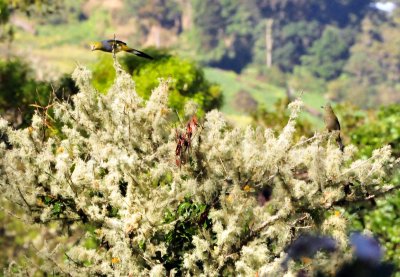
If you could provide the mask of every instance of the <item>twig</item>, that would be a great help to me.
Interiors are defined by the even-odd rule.
[[[29,225],[33,224],[31,223],[33,222],[30,222],[24,219],[23,218],[16,215],[10,211],[0,206],[0,209],[4,210],[7,213],[13,217]]]
[[[372,157],[370,158],[366,160],[365,160],[357,165],[357,166],[350,168],[343,172],[340,176],[341,178],[344,174],[345,175],[350,172],[366,164]]]
[[[255,229],[250,231],[249,235],[242,240],[240,240],[240,246],[234,251],[225,256],[224,257],[224,262],[218,266],[217,271],[218,273],[222,273],[221,272],[226,265],[226,261],[231,258],[232,258],[239,253],[244,245],[253,238],[261,231],[266,227],[271,224],[278,220],[283,216],[279,214],[275,214],[277,215],[272,216],[266,221],[261,225]],[[220,248],[222,247],[221,245]]]
[[[322,138],[324,137],[323,135],[315,134],[314,136],[298,143],[293,146],[294,147],[298,147],[309,142],[310,141],[314,140],[318,138]]]
[[[69,260],[76,264],[77,266],[81,266],[84,264],[82,262],[78,262],[73,259],[65,252],[64,253],[64,254],[67,258]]]
[[[43,253],[43,257],[44,256],[49,260],[63,273],[67,276],[71,276],[71,277],[73,276],[69,273],[63,270],[54,259],[51,258],[51,256],[47,256],[47,255]],[[29,244],[38,252],[40,252],[39,249],[37,249],[33,243]]]
[[[116,57],[116,52],[115,54],[116,44],[116,37],[114,33],[114,42],[112,46],[113,58],[115,63]]]
[[[400,190],[400,186],[393,186],[385,190],[375,192],[375,194],[371,194],[366,197],[352,199],[346,198],[339,200],[330,204],[327,208],[328,209],[334,206],[345,206],[350,205],[356,203],[360,203],[368,201],[372,199],[375,199],[379,197],[384,196],[391,192],[395,190]]]
[[[183,128],[183,123],[180,117],[178,112],[176,111],[178,110],[174,110],[177,116],[182,128]]]
[[[27,206],[30,212],[32,212],[31,207],[24,197],[18,185],[16,185],[18,191],[20,195],[20,196]]]
[[[253,237],[261,231],[266,227],[272,223],[280,219],[281,217],[281,215],[279,214],[275,214],[277,215],[272,216],[261,225],[252,231],[251,232],[251,237]]]
[[[228,176],[228,174],[223,162],[221,158],[219,157],[218,157],[221,164],[224,170],[226,175]]]

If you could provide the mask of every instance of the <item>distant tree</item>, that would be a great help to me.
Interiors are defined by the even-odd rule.
[[[203,51],[199,53],[204,55],[206,60],[214,60],[221,59],[223,52],[222,48],[223,48],[222,38],[225,27],[225,23],[221,13],[222,8],[218,0],[207,0],[205,1],[200,0],[196,1],[193,1],[193,5],[194,15],[193,19],[195,27],[195,31],[198,35],[199,41],[199,45],[195,49]]]
[[[370,8],[370,4],[376,1],[372,0],[333,0],[329,1],[311,0],[256,0],[257,5],[261,10],[263,16],[269,18],[274,17],[277,21],[286,23],[304,20],[308,21],[316,20],[322,24],[333,24],[340,27],[344,27],[355,22],[356,21],[362,19]]]
[[[273,58],[274,64],[284,71],[288,71],[292,70],[294,65],[300,64],[300,59],[312,45],[314,41],[320,37],[321,31],[321,27],[317,21],[302,21],[285,24],[287,25],[282,26],[282,31],[280,32],[276,29],[275,33],[279,32],[280,34],[276,34],[274,35],[279,36],[274,39],[276,47],[273,51]]]
[[[62,7],[65,2],[64,0],[5,0],[8,4],[9,8],[16,9],[26,12],[28,15],[32,13],[50,13],[54,12],[61,7]]]
[[[13,30],[11,26],[6,23],[9,21],[10,13],[10,11],[7,3],[6,0],[0,0],[0,42],[8,40],[12,40],[13,36]]]
[[[137,29],[141,37],[147,37],[152,31],[155,36],[155,44],[159,47],[163,46],[161,39],[161,29],[174,29],[177,36],[181,30],[182,26],[181,20],[182,16],[182,8],[178,0],[123,0],[124,4],[124,9],[120,11],[121,15],[117,14],[116,18],[123,22],[133,17],[136,18]]]
[[[332,27],[327,27],[324,31],[320,39],[316,40],[310,48],[308,49],[307,54],[301,57],[302,65],[303,66],[307,67],[310,72],[317,77],[329,80],[336,78],[340,73],[348,57],[348,51],[351,41],[350,36],[346,36],[346,31],[340,31],[339,29]]]
[[[58,19],[67,17],[68,13],[58,13],[58,16],[52,16],[50,15],[61,10],[61,7],[73,6],[82,1],[80,0],[74,1],[72,5],[70,2],[64,6],[65,2],[62,0],[0,0],[0,42],[8,40],[10,44],[13,39],[14,30],[12,24],[7,24],[9,20],[11,13],[16,10],[21,11],[29,15],[35,14],[44,15],[44,13],[47,17],[44,21],[48,20],[48,17],[52,17],[53,19],[58,18]]]
[[[274,19],[274,42],[273,57],[274,65],[278,66],[285,71],[292,71],[295,66],[301,64],[301,56],[305,54],[307,49],[313,44],[315,40],[319,39],[324,30],[328,26],[335,26],[340,29],[344,28],[357,29],[359,23],[370,10],[370,3],[375,2],[371,0],[367,1],[359,0],[354,1],[342,0],[323,1],[317,0],[257,0],[256,2],[261,12],[262,18],[270,18]],[[255,49],[257,57],[264,55],[265,48],[264,43],[263,28],[257,28],[258,32],[256,36],[259,41]]]
[[[0,0],[0,24],[3,24],[7,22],[9,18],[10,14],[6,0]]]
[[[49,12],[46,13],[46,16],[42,17],[37,17],[35,18],[39,23],[44,24],[49,24],[53,25],[62,24],[66,24],[76,22],[80,20],[84,20],[88,18],[82,11],[82,5],[85,0],[76,0],[72,1],[64,1],[56,6]]]
[[[170,28],[174,26],[179,25],[179,20],[181,15],[181,11],[180,6],[177,0],[124,0],[125,7],[134,15],[139,19],[139,25],[142,20],[147,21],[151,21],[152,24],[158,24],[166,28]]]
[[[206,0],[196,0],[192,2],[194,12],[193,17],[194,27],[192,31],[196,39],[192,41],[196,50],[197,55],[200,60],[208,64],[223,68],[227,68],[239,71],[247,64],[251,61],[251,57],[254,40],[254,29],[259,19],[259,13],[254,0],[247,1],[241,0],[230,1]]]
[[[400,70],[400,49],[398,46],[400,43],[400,8],[393,12],[392,16],[385,21],[378,21],[371,17],[366,18],[362,24],[362,31],[357,38],[357,42],[350,48],[350,56],[343,69],[343,75],[342,79],[347,79],[349,94],[343,94],[344,99],[351,101],[357,100],[357,104],[366,107],[376,106],[378,104],[386,104],[396,102],[400,102],[400,97],[398,93],[399,88],[400,76],[398,73]],[[332,96],[336,98],[335,92],[331,91]]]

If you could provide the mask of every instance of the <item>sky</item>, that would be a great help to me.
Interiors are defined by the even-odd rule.
[[[392,10],[397,6],[392,2],[379,2],[374,5],[377,9],[388,12],[394,11]]]

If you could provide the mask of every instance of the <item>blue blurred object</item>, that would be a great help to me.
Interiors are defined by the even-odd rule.
[[[353,233],[350,237],[350,243],[353,247],[354,251],[354,257],[353,261],[344,264],[339,270],[335,276],[338,277],[391,277],[395,269],[394,265],[390,263],[380,263],[383,256],[383,251],[378,241],[373,237],[365,235],[358,233]]]
[[[326,236],[321,236],[306,234],[299,237],[291,244],[287,250],[287,256],[282,263],[282,267],[287,270],[287,264],[290,259],[297,260],[301,259],[302,257],[306,257],[311,258],[319,251],[332,252],[336,250],[336,242],[333,238]]]
[[[361,261],[363,261],[377,264],[380,262],[383,256],[383,251],[379,243],[375,238],[357,233],[353,233],[350,237],[350,242],[354,249],[354,253],[355,257]]]

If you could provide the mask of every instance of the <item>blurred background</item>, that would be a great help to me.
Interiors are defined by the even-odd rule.
[[[73,1],[51,0],[0,0],[0,115],[6,118],[16,128],[27,127],[34,109],[31,104],[46,106],[53,92],[60,98],[66,100],[78,91],[70,75],[77,64],[85,65],[93,71],[93,83],[98,90],[105,93],[112,84],[115,75],[109,53],[90,52],[89,43],[115,37],[155,57],[155,61],[147,61],[128,54],[118,54],[118,58],[123,67],[132,74],[139,94],[146,98],[157,84],[157,78],[172,76],[175,80],[171,88],[170,106],[180,113],[186,100],[192,99],[199,104],[199,115],[218,107],[235,124],[261,125],[280,130],[287,120],[286,104],[292,99],[301,95],[306,108],[298,125],[298,136],[311,135],[317,130],[323,130],[320,106],[329,101],[333,103],[342,126],[345,144],[351,143],[359,147],[361,157],[368,157],[375,148],[390,143],[396,156],[400,155],[400,1],[352,0],[77,0]],[[400,264],[400,195],[356,207],[347,214],[355,229],[371,229],[386,247],[386,258]],[[32,231],[22,228],[23,224],[4,210],[0,214],[0,243],[6,251],[0,254],[0,264],[6,265],[27,251],[26,243],[38,234],[38,230]],[[398,179],[389,182],[399,183]]]

